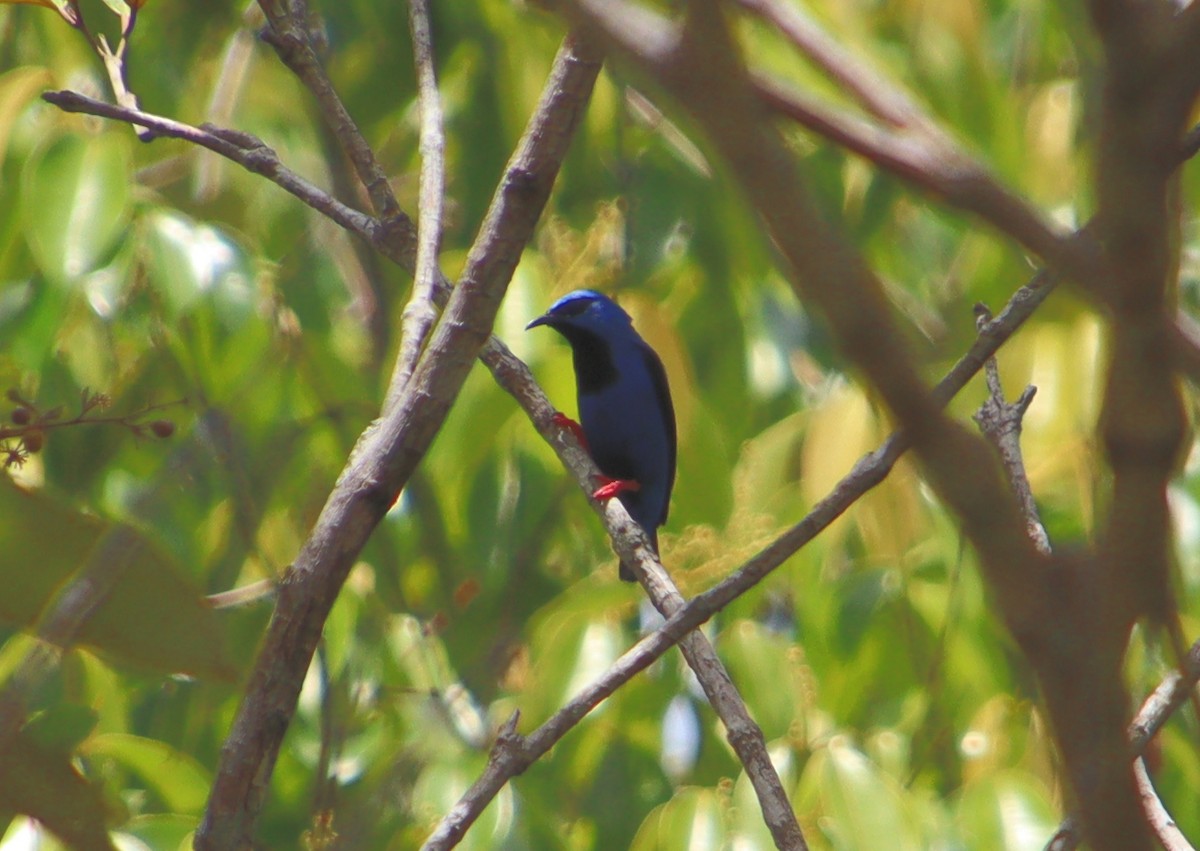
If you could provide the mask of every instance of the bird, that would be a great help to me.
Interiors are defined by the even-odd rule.
[[[600,501],[617,497],[643,530],[658,554],[658,528],[667,521],[671,493],[675,479],[677,442],[675,417],[667,377],[661,359],[633,327],[631,317],[612,299],[594,290],[579,289],[560,297],[545,313],[528,323],[526,330],[545,325],[560,333],[571,347],[576,381],[579,424],[558,412],[554,421],[575,431],[603,475],[603,484],[592,495]],[[622,581],[637,580],[630,566],[622,561],[618,572]]]

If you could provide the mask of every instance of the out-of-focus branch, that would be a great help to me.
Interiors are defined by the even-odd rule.
[[[194,844],[203,851],[249,847],[277,755],[325,619],[352,564],[433,440],[481,347],[488,337],[495,313],[521,253],[544,206],[569,143],[581,119],[601,64],[596,56],[571,38],[561,47],[540,102],[510,163],[469,255],[464,274],[403,396],[363,433],[311,533],[279,588],[277,605],[233,727],[225,743],[207,807]]]
[[[1179,465],[1190,427],[1175,373],[1170,330],[1175,311],[1174,282],[1178,272],[1179,218],[1172,199],[1174,163],[1200,83],[1194,46],[1178,40],[1174,4],[1166,2],[1132,3],[1122,0],[1094,0],[1088,5],[1105,54],[1100,103],[1096,185],[1098,202],[1097,229],[1110,270],[1109,363],[1099,430],[1113,475],[1112,496],[1100,539],[1104,554],[1104,584],[1112,588],[1114,606],[1124,603],[1127,622],[1144,615],[1161,624],[1176,618],[1171,581],[1173,546],[1166,486]]]
[[[1090,838],[1097,849],[1145,850],[1149,842],[1128,763],[1123,760],[1125,696],[1119,665],[1125,639],[1113,625],[1102,588],[1092,588],[1095,565],[1090,558],[1040,555],[1025,532],[1024,522],[987,444],[945,416],[922,382],[879,283],[847,238],[821,216],[798,172],[798,166],[756,98],[716,2],[690,3],[681,23],[669,21],[628,0],[572,0],[567,14],[665,89],[692,116],[722,156],[785,261],[784,272],[803,302],[823,313],[843,351],[866,376],[908,434],[934,492],[960,517],[965,535],[979,554],[981,566],[1004,620],[1036,670]],[[1086,703],[1091,711],[1082,717],[1076,708]]]
[[[1104,294],[1103,271],[1095,244],[1053,227],[1033,206],[1004,186],[996,176],[943,133],[923,129],[896,132],[796,90],[774,78],[760,73],[751,75],[755,93],[772,110],[824,136],[952,206],[973,213],[1032,252],[1065,277],[1081,282],[1089,291]]]
[[[776,0],[737,0],[738,5],[769,22],[818,67],[839,84],[871,114],[898,129],[940,133],[937,127],[906,92],[856,58],[823,29],[797,5]]]
[[[439,314],[433,300],[439,274],[437,261],[442,229],[445,178],[443,117],[436,76],[428,0],[409,0],[410,21],[418,83],[421,120],[420,149],[422,159],[419,199],[418,249],[412,294],[403,314],[401,349],[387,395],[388,404],[395,400],[406,385],[415,368],[427,338]]]
[[[1196,641],[1182,661],[1181,670],[1170,673],[1143,703],[1127,730],[1131,752],[1135,759],[1142,756],[1147,746],[1174,712],[1189,700],[1200,677],[1200,641]],[[1045,851],[1073,851],[1083,839],[1077,820],[1073,817],[1067,817],[1045,847]]]
[[[1103,289],[1103,270],[1093,246],[1072,239],[1070,234],[1056,228],[1030,204],[1003,185],[999,178],[955,141],[911,96],[843,48],[798,6],[778,0],[736,0],[739,6],[765,19],[879,122],[838,108],[810,95],[803,94],[764,74],[751,74],[756,90],[770,108],[831,139],[954,206],[977,215],[1043,259],[1051,268],[1087,287]]]

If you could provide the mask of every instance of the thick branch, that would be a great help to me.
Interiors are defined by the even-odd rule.
[[[222,850],[249,848],[275,760],[325,619],[348,572],[374,528],[395,499],[437,432],[479,349],[487,339],[499,303],[524,246],[547,199],[568,144],[581,117],[599,69],[598,60],[569,38],[560,51],[541,101],[510,164],[467,261],[465,273],[403,397],[364,432],[293,567],[280,586],[277,606],[232,730],[226,742],[203,821],[196,837],[196,848]]]

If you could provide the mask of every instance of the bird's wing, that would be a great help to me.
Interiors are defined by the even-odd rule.
[[[668,474],[661,515],[657,525],[661,525],[667,521],[670,498],[676,471],[677,440],[675,416],[665,370],[657,353],[648,345],[643,343],[641,349],[647,370],[651,378],[657,405],[667,439],[668,453]]]

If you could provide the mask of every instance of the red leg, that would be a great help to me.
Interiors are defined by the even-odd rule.
[[[561,412],[555,412],[552,418],[552,422],[559,427],[570,430],[584,449],[590,452],[590,448],[585,434],[580,424],[565,415]]]
[[[635,480],[612,479],[605,476],[600,476],[601,486],[591,494],[595,500],[606,501],[613,498],[623,491],[640,491],[640,483]]]

